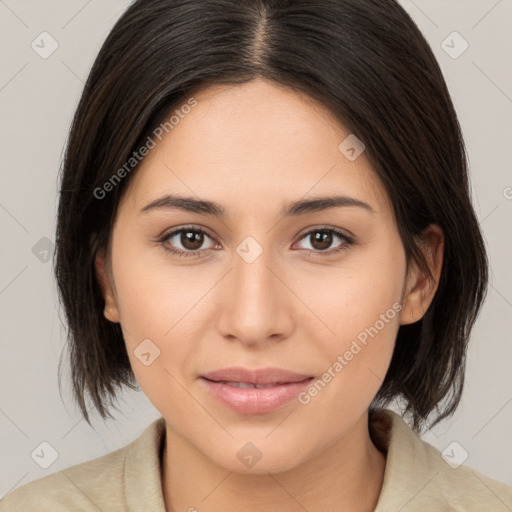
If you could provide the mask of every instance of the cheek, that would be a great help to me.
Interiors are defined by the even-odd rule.
[[[340,405],[358,408],[358,404],[368,405],[376,394],[383,381],[391,360],[400,323],[402,286],[405,275],[405,254],[397,238],[396,243],[382,244],[379,250],[359,254],[357,258],[346,260],[347,264],[335,270],[331,268],[322,269],[325,275],[310,275],[296,294],[303,297],[312,311],[317,312],[323,323],[313,322],[316,328],[321,328],[321,335],[311,330],[306,337],[315,340],[318,359],[324,361],[324,371],[317,386],[311,391],[312,395],[304,400],[322,395],[326,402],[335,402]],[[317,283],[317,293],[310,292],[312,283]],[[318,284],[322,284],[320,292]]]
[[[134,343],[139,336],[163,340],[170,337],[175,329],[182,327],[182,319],[186,319],[188,314],[201,299],[205,292],[205,283],[197,276],[197,272],[186,268],[173,267],[170,258],[166,259],[163,248],[146,246],[141,242],[129,246],[127,241],[136,237],[121,233],[115,241],[117,244],[113,253],[113,269],[116,286],[118,307],[122,325],[129,334],[126,342]]]
[[[184,388],[183,375],[193,362],[193,356],[199,334],[193,332],[196,324],[190,322],[192,303],[198,301],[200,289],[197,294],[179,278],[179,274],[170,279],[157,270],[151,271],[146,267],[142,272],[125,276],[125,284],[118,289],[123,334],[132,369],[139,386],[152,404],[168,419],[172,414],[185,415],[194,409],[194,404]],[[193,413],[199,415],[201,411],[197,410]],[[122,275],[119,271],[120,280]]]
[[[114,241],[113,252],[113,269],[119,315],[127,350],[133,371],[140,386],[153,403],[158,400],[158,396],[165,388],[167,393],[180,386],[171,377],[177,373],[176,368],[187,367],[196,337],[192,331],[198,324],[190,322],[194,312],[194,304],[198,304],[205,291],[205,282],[197,279],[196,273],[173,269],[160,254],[160,249],[154,248],[150,249],[127,243],[134,238],[120,233]]]

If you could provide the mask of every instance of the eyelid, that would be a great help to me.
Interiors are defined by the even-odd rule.
[[[329,225],[322,225],[316,224],[309,226],[302,231],[296,236],[301,239],[306,235],[313,231],[332,231],[341,236],[347,239],[354,240],[356,238],[352,233],[345,229]]]
[[[173,228],[169,230],[164,231],[157,239],[158,242],[164,239],[168,239],[178,233],[188,230],[193,231],[202,232],[207,235],[213,240],[217,241],[216,237],[206,228],[202,226],[189,224],[190,225],[184,225]]]

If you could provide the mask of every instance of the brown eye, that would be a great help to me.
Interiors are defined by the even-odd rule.
[[[191,251],[200,249],[204,241],[204,234],[201,232],[189,230],[182,230],[179,240],[184,248]]]
[[[162,237],[159,242],[163,244],[166,249],[180,256],[199,256],[204,250],[215,247],[215,244],[209,235],[201,229],[191,228],[180,228]],[[203,247],[207,239],[212,240],[211,246]]]
[[[329,248],[333,240],[333,235],[329,232],[317,231],[309,235],[310,237],[311,244],[315,249],[320,250],[325,250]]]
[[[301,239],[309,242],[310,247],[304,247],[311,252],[325,252],[331,254],[347,248],[353,243],[353,240],[336,229],[330,228],[317,228],[306,233]],[[336,239],[342,240],[333,249],[329,250]]]

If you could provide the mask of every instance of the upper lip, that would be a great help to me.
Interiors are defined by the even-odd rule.
[[[311,375],[300,374],[295,372],[279,368],[248,369],[241,367],[230,367],[210,372],[202,375],[202,377],[212,381],[237,382],[251,383],[257,385],[278,384],[300,382],[312,377]]]

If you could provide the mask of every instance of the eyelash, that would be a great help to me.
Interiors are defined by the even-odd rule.
[[[337,229],[329,227],[321,227],[310,230],[302,235],[299,240],[301,240],[307,236],[317,232],[330,233],[339,237],[343,242],[340,246],[332,250],[318,251],[307,249],[303,249],[316,257],[324,257],[323,255],[331,256],[342,252],[348,250],[349,247],[355,244],[355,240]],[[183,251],[171,248],[166,242],[178,233],[193,231],[191,232],[204,234],[213,239],[207,232],[202,229],[191,226],[184,226],[160,237],[156,241],[162,245],[164,249],[179,257],[188,258],[196,258],[201,257],[201,253],[208,250],[207,249],[194,251]]]

